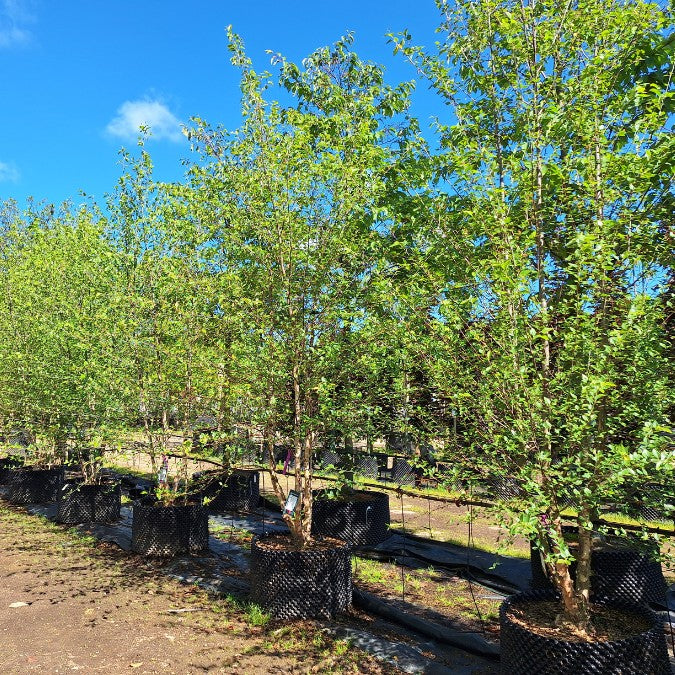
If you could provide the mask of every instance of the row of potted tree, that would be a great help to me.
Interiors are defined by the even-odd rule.
[[[607,2],[578,6],[560,2],[514,5],[506,0],[440,2],[444,40],[434,55],[414,45],[408,33],[390,37],[395,49],[414,64],[453,112],[437,130],[441,148],[433,153],[407,109],[413,84],[386,86],[382,68],[358,59],[348,37],[307,57],[301,67],[274,56],[279,84],[293,100],[284,106],[266,97],[275,78],[255,71],[237,34],[228,35],[232,61],[241,71],[243,126],[232,134],[197,119],[184,131],[198,153],[182,184],[157,183],[148,153],[123,156],[128,168],[103,213],[92,207],[54,209],[34,207],[22,216],[11,203],[3,208],[0,259],[0,413],[6,426],[33,426],[53,435],[122,422],[143,428],[155,464],[172,427],[208,410],[225,442],[237,423],[260,430],[270,463],[280,436],[292,444],[292,494],[270,473],[291,538],[255,543],[259,553],[313,551],[311,466],[317,437],[333,429],[350,437],[374,437],[393,427],[422,441],[441,437],[457,478],[470,484],[488,472],[515,478],[520,495],[502,504],[500,516],[512,532],[534,540],[560,597],[549,622],[595,645],[591,589],[593,535],[602,504],[622,499],[626,486],[648,481],[672,485],[673,342],[672,119],[670,13],[651,4]],[[568,503],[575,504],[576,543],[572,548],[563,530]]]
[[[287,551],[283,539],[273,536],[255,540],[252,552],[252,596],[278,617],[332,616],[347,609],[351,603],[351,546],[356,545],[375,545],[388,536],[389,510],[387,494],[381,493],[356,493],[344,482],[338,492],[328,490],[316,503],[324,509],[314,514],[313,528],[314,542],[308,547]],[[133,503],[131,547],[134,552],[152,556],[205,553],[209,547],[208,512],[213,511],[257,511],[260,496],[257,470],[222,465],[220,469],[188,475],[187,455],[183,455],[180,472],[170,475],[168,457],[163,456],[156,480],[148,481]],[[27,447],[4,449],[16,452],[1,460],[3,471],[0,480],[7,488],[6,497],[14,504],[57,503],[55,520],[62,523],[113,524],[121,518],[121,474],[92,465],[102,459],[102,448],[63,447],[66,452],[45,452],[43,444],[35,442]],[[286,504],[283,512],[290,515],[295,508]]]

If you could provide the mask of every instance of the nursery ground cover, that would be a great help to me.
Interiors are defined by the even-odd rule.
[[[182,673],[213,672],[244,673],[359,672],[364,673],[397,672],[390,664],[384,667],[368,655],[322,633],[315,625],[303,622],[284,627],[267,621],[265,615],[226,599],[216,599],[198,588],[179,584],[160,573],[157,564],[125,553],[116,547],[84,537],[42,519],[0,504],[0,637],[4,646],[0,654],[0,667],[4,673],[81,671],[86,672]]]
[[[482,633],[489,639],[499,636],[499,606],[503,598],[473,583],[432,567],[416,570],[408,569],[386,562],[355,558],[353,570],[354,582],[357,587],[380,596],[404,612],[416,615],[429,621],[446,625],[449,620],[457,630]]]

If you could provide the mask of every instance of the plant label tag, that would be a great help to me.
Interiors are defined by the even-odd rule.
[[[300,496],[298,492],[291,490],[288,495],[284,508],[284,513],[288,515],[293,516],[295,512],[298,502]]]

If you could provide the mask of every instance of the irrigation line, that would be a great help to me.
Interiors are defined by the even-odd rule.
[[[402,599],[405,603],[405,578],[403,566],[402,564],[400,565],[401,575]],[[403,496],[404,495],[400,494],[401,513],[402,525],[402,530],[405,535],[405,519],[403,503]]]
[[[433,534],[431,524],[431,502],[427,497],[428,511],[428,526],[430,539],[433,539]]]
[[[466,564],[466,572],[469,589],[476,612],[479,619],[484,637],[485,637],[487,632],[486,625],[479,608],[477,602],[474,592],[472,582],[470,578],[469,571],[470,562],[469,557],[471,549],[475,547],[475,542],[473,538],[473,532],[472,528],[473,520],[473,506],[468,503],[468,513],[469,517],[468,522],[467,557]]]
[[[265,536],[265,498],[260,500],[262,503],[262,528],[263,536]],[[265,473],[263,470],[262,475],[262,481],[263,495],[266,492],[265,487]]]

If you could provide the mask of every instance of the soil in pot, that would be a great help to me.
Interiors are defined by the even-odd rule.
[[[258,507],[260,498],[259,475],[258,470],[236,469],[229,474],[215,472],[203,472],[192,476],[203,486],[200,491],[201,496],[207,500],[206,507],[209,511],[240,511],[249,512],[253,511]]]
[[[100,484],[85,484],[74,481],[67,481],[60,492],[57,508],[57,521],[63,523],[85,523],[89,522],[104,523],[114,522],[120,518],[121,498],[121,487],[119,482],[111,482],[107,481]]]
[[[653,675],[667,675],[670,671],[664,632],[659,617],[645,606],[620,600],[605,600],[592,606],[592,620],[597,634],[592,638],[556,626],[556,618],[561,610],[559,597],[548,591],[534,591],[513,596],[503,603],[500,611],[501,669],[510,675],[530,675],[534,673],[565,675],[576,675],[614,673],[623,674],[649,673]]]
[[[64,480],[64,467],[57,467],[49,469],[38,469],[31,467],[23,467],[9,470],[7,479],[8,491],[7,495],[9,501],[15,504],[47,503],[56,501]]]
[[[330,538],[317,539],[310,542],[302,549],[294,548],[290,536],[274,534],[253,539],[251,549],[251,600],[262,606],[276,618],[287,619],[297,619],[321,617],[330,618],[348,609],[352,600],[352,574],[350,546],[345,542]]]
[[[351,494],[336,498],[328,498],[324,491],[316,491],[312,512],[312,535],[334,537],[346,541],[353,546],[375,546],[390,536],[390,520],[389,495],[381,492],[355,491]]]
[[[132,550],[143,555],[158,556],[171,556],[183,553],[198,553],[207,550],[209,542],[208,525],[208,513],[201,503],[177,504],[166,506],[149,499],[143,499],[135,502],[133,506],[132,535]]]
[[[157,486],[157,482],[137,477],[131,474],[122,474],[119,478],[123,492],[132,500],[142,499],[146,495],[152,492]]]

